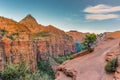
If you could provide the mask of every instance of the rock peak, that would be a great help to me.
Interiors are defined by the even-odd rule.
[[[25,25],[27,24],[38,25],[38,24],[35,18],[30,14],[29,14],[19,22]]]
[[[38,32],[40,27],[39,26],[39,25],[34,17],[30,14],[29,14],[18,23],[25,25],[26,26],[27,26],[30,31],[34,33],[34,32]]]
[[[30,14],[29,14],[25,17],[28,18],[35,18]]]
[[[30,14],[29,14],[22,20],[31,20],[36,22],[35,18]]]

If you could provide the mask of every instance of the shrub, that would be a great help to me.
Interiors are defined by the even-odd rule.
[[[26,74],[28,70],[28,67],[24,64],[26,63],[21,63],[17,65],[12,64],[8,64],[6,65],[6,69],[0,73],[2,73],[2,79],[5,80],[12,80],[16,79],[16,80],[22,76],[25,76],[25,72]]]
[[[30,66],[26,65],[26,63],[21,63],[16,65],[12,64],[7,64],[6,69],[0,72],[1,74],[1,79],[0,80],[50,80],[49,75],[40,71],[36,71],[32,72],[29,71],[29,67]]]
[[[61,64],[67,60],[71,60],[72,58],[72,56],[71,55],[67,55],[65,56],[59,56],[58,58],[54,58],[57,63]]]
[[[38,69],[44,74],[48,75],[49,79],[49,80],[53,80],[54,78],[54,72],[51,66],[49,61],[39,61],[38,64]]]
[[[116,68],[117,66],[118,68],[118,58],[113,58],[115,59],[110,60],[105,67],[105,71],[108,73],[112,73],[115,72]]]
[[[97,38],[98,37],[94,34],[89,34],[87,35],[86,36],[86,37],[82,43],[83,49],[90,49],[92,45],[93,45]]]

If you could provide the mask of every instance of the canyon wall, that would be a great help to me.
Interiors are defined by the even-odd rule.
[[[74,44],[70,42],[65,43],[55,42],[54,41],[54,45],[52,42],[46,41],[40,41],[36,40],[38,41],[13,41],[1,42],[0,45],[0,56],[1,66],[0,66],[1,68],[0,69],[4,69],[4,64],[7,63],[12,63],[17,64],[23,61],[26,61],[29,65],[30,63],[30,66],[32,70],[36,70],[37,68],[37,61],[43,60],[47,60],[49,56],[50,57],[58,57],[59,55],[63,55],[73,53],[71,52],[76,52],[76,50]]]
[[[76,41],[81,42],[81,41],[84,37],[84,34],[76,31],[75,32],[73,31],[67,33],[62,30],[59,29],[51,25],[45,26],[39,24],[35,19],[35,18],[30,15],[27,15],[26,17],[19,22],[14,21],[14,20],[2,17],[0,17],[0,69],[4,69],[4,64],[8,63],[12,63],[17,64],[21,62],[21,61],[25,61],[29,64],[31,65],[31,69],[36,70],[37,68],[37,62],[41,60],[47,60],[49,56],[55,58],[61,55],[65,55],[73,53],[76,53]]]

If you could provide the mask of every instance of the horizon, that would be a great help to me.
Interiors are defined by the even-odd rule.
[[[36,20],[39,24],[46,25],[52,25],[66,32],[71,30],[75,30],[81,32],[90,32],[94,33],[111,32],[120,30],[120,22],[119,24],[120,18],[120,1],[118,0],[113,0],[115,1],[110,0],[100,1],[101,0],[96,1],[88,0],[80,0],[82,1],[76,0],[72,1],[72,0],[67,1],[63,0],[59,1],[60,0],[51,0],[53,1],[45,0],[40,0],[42,1],[36,0],[20,0],[22,1],[16,0],[10,0],[12,1],[6,0],[1,0],[0,7],[0,12],[1,10],[0,16],[4,16],[4,17],[12,19],[18,22],[19,21],[23,19],[27,14],[31,14]]]

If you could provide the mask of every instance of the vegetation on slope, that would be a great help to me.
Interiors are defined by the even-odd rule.
[[[54,58],[54,59],[58,64],[62,64],[64,62],[68,60],[71,60],[72,58],[72,56],[70,55],[66,55],[64,56],[59,56],[58,58]]]
[[[40,33],[36,33],[32,35],[33,40],[34,39],[37,39],[43,37],[48,37],[52,35],[47,32],[38,32]]]
[[[29,70],[29,66],[27,65],[25,64],[27,63],[22,63],[18,64],[14,65],[16,64],[10,64],[6,66],[6,69],[0,72],[1,76],[0,78],[3,80],[50,80],[49,74],[48,76],[47,74],[40,71],[36,71],[32,72]]]
[[[47,74],[49,76],[49,80],[53,80],[54,78],[54,74],[51,64],[50,66],[50,62],[48,60],[44,61],[43,62],[42,60],[38,62],[38,68],[43,74]]]
[[[115,71],[118,66],[118,58],[115,58],[111,60],[106,64],[105,69],[105,70],[107,73],[111,73],[115,72]]]
[[[93,45],[97,38],[95,34],[90,34],[86,35],[86,37],[83,42],[82,44],[84,47],[84,49],[91,49],[92,44]]]

